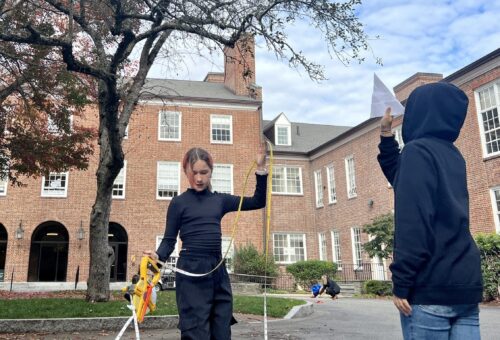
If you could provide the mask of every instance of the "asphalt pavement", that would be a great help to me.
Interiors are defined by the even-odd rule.
[[[314,312],[309,316],[287,320],[279,319],[269,320],[267,324],[267,331],[268,339],[300,340],[307,339],[321,340],[326,339],[373,340],[402,339],[399,323],[399,314],[390,300],[375,300],[348,298],[334,300],[324,297],[319,299],[303,298],[314,304]],[[0,334],[0,339],[29,339],[58,340],[65,339],[78,340],[83,339],[94,340],[104,340],[115,339],[119,331],[77,332],[62,334],[24,334],[6,338]],[[240,316],[240,322],[232,327],[232,339],[264,339],[264,322],[258,317]],[[492,340],[499,339],[500,319],[500,307],[481,307],[480,318],[482,340]],[[147,329],[140,332],[141,339],[149,339],[176,340],[181,338],[178,329]],[[135,333],[132,324],[122,338],[124,340],[135,339]]]

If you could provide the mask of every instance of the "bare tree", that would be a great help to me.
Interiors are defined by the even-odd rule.
[[[97,101],[99,112],[98,141],[100,152],[97,174],[97,192],[90,219],[90,271],[88,283],[87,301],[107,301],[109,297],[109,273],[107,236],[113,183],[124,163],[122,141],[131,115],[137,104],[147,74],[163,46],[172,46],[164,43],[175,37],[192,38],[221,47],[234,47],[237,41],[248,35],[261,37],[272,52],[295,67],[303,67],[312,79],[323,79],[323,71],[321,66],[309,61],[298,49],[290,44],[285,31],[286,27],[300,20],[306,20],[323,35],[332,55],[344,62],[354,59],[359,61],[363,60],[360,53],[368,47],[363,28],[355,13],[356,6],[360,5],[361,0],[353,0],[337,3],[326,0],[101,0],[46,0],[0,1],[0,42],[9,42],[31,46],[47,46],[57,49],[68,70],[90,76],[97,84]],[[140,54],[136,71],[125,80],[125,71],[134,51]]]

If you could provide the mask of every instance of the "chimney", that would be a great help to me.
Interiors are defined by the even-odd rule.
[[[431,83],[438,82],[443,79],[443,75],[435,73],[426,73],[418,72],[413,75],[394,87],[394,92],[396,97],[400,102],[404,102],[409,96],[412,91],[416,88],[422,85]]]
[[[255,84],[255,42],[253,36],[248,35],[248,36],[243,37],[235,44],[234,48],[230,48],[226,47],[224,50],[225,60],[225,65],[224,70],[225,76],[224,83],[227,88],[231,90],[234,94],[242,96],[248,96],[256,99],[260,99],[260,92]]]
[[[219,83],[224,83],[224,73],[214,72],[208,72],[204,80],[204,82]]]

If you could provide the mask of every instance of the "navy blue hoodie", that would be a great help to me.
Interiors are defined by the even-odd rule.
[[[466,164],[460,152],[453,144],[458,137],[466,116],[468,99],[463,91],[450,83],[432,83],[417,88],[409,95],[403,120],[402,134],[405,145],[400,155],[395,137],[381,137],[378,160],[385,175],[394,188],[395,200],[395,229],[393,262],[390,267],[392,274],[394,296],[406,299],[412,304],[428,304],[447,305],[479,303],[482,299],[482,278],[480,264],[480,255],[469,229],[469,201],[466,178]]]

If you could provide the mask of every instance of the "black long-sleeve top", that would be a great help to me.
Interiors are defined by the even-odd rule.
[[[182,194],[173,198],[168,208],[165,233],[157,252],[160,260],[165,261],[173,251],[179,234],[184,249],[200,253],[221,253],[221,221],[226,213],[238,210],[240,200],[239,196],[221,193],[212,192],[207,189],[198,193],[195,189],[189,189]],[[241,210],[245,211],[259,209],[265,207],[266,203],[267,175],[257,175],[255,191],[253,197],[244,197]]]

